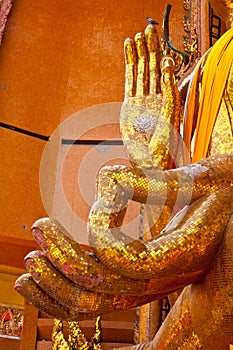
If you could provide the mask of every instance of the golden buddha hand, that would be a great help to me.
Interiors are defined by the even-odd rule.
[[[126,69],[125,88],[125,100],[122,106],[120,121],[123,141],[125,145],[128,156],[134,167],[146,170],[159,167],[163,169],[167,169],[172,167],[177,150],[179,137],[180,99],[174,75],[175,71],[173,58],[166,56],[162,57],[160,51],[160,47],[158,35],[154,25],[149,24],[145,30],[144,34],[140,33],[136,34],[135,39],[126,39],[124,44],[125,50]]]
[[[94,204],[90,216],[89,228],[95,245],[94,249],[96,256],[83,251],[77,243],[69,239],[61,232],[62,228],[58,226],[51,220],[47,219],[38,221],[33,225],[32,232],[44,251],[30,254],[26,257],[26,266],[30,274],[21,276],[16,283],[16,288],[27,300],[54,317],[75,320],[93,317],[106,312],[137,306],[160,297],[197,280],[211,263],[220,243],[225,226],[231,214],[232,195],[231,190],[233,175],[233,158],[229,155],[204,160],[194,165],[179,169],[167,171],[157,171],[149,182],[147,178],[136,178],[134,173],[125,173],[123,168],[119,168],[115,180],[108,178],[110,187],[116,184],[115,189],[110,188],[111,198],[106,187],[106,181],[100,183],[105,183],[105,188],[99,189],[98,196],[100,202]],[[165,186],[170,194],[175,190],[175,186],[185,193],[189,182],[180,184],[176,181],[178,172],[183,179],[193,177],[194,183],[192,198],[193,204],[187,210],[183,218],[178,218],[165,229],[158,238],[148,242],[134,241],[127,244],[126,237],[120,233],[116,236],[117,230],[121,222],[113,220],[111,210],[117,206],[117,210],[121,210],[121,201],[115,201],[114,195],[119,184],[122,191],[126,182],[122,181],[127,176],[134,190],[136,197],[143,201],[146,191],[141,192],[140,187],[145,190],[145,184],[152,187],[154,192],[153,201],[158,203],[161,186]],[[169,195],[168,198],[173,201],[174,197]],[[103,170],[102,177],[107,174]],[[102,225],[98,224],[101,218]]]
[[[159,38],[155,26],[150,23],[146,28],[144,33],[137,33],[134,39],[126,39],[124,44],[125,54],[125,99],[122,106],[120,118],[121,132],[126,151],[134,169],[148,173],[152,170],[159,168],[165,170],[183,164],[183,154],[177,157],[178,149],[180,138],[179,130],[180,114],[180,98],[175,78],[175,64],[171,56],[165,56],[161,54]],[[146,214],[148,223],[150,230],[150,235],[155,236],[165,227],[169,220],[173,209],[165,205],[159,207],[147,205],[144,209]]]

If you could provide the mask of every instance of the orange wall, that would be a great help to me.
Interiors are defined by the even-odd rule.
[[[133,37],[135,33],[144,29],[147,23],[144,16],[150,16],[159,21],[161,27],[166,1],[145,0],[141,1],[124,0],[116,1],[99,0],[95,1],[54,0],[50,1],[45,0],[31,1],[16,0],[6,25],[6,30],[0,50],[0,113],[2,122],[45,135],[50,135],[60,123],[72,114],[84,108],[98,104],[123,100],[124,84],[124,71],[123,42],[127,36]],[[46,142],[0,128],[1,151],[0,162],[1,166],[0,181],[2,194],[1,209],[0,237],[32,240],[29,228],[36,218],[46,215],[41,199],[39,188],[39,163]],[[174,1],[171,16],[172,23],[170,31],[175,45],[182,47],[183,23],[183,13],[182,0]],[[115,136],[120,136],[117,130]]]

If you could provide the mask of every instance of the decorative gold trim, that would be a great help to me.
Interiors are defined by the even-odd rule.
[[[193,62],[196,58],[201,56],[201,53],[199,52],[198,43],[198,36],[200,39],[200,35],[198,22],[200,18],[200,14],[199,11],[201,5],[200,0],[183,0],[183,6],[185,11],[183,23],[185,35],[184,36],[184,51],[190,55],[190,61],[192,61]]]
[[[23,311],[22,309],[11,307],[13,306],[0,305],[0,335],[8,337],[8,336],[13,337],[21,338],[22,329],[23,321]]]
[[[69,321],[67,325],[68,325],[68,339],[66,340],[63,333],[63,321],[56,319],[54,319],[54,324],[52,334],[52,350],[71,350],[75,349],[84,350],[102,350],[101,346],[102,338],[101,323],[101,319],[99,315],[96,320],[95,327],[95,332],[92,338],[90,344],[87,340],[85,336],[80,327],[79,322],[75,321]]]

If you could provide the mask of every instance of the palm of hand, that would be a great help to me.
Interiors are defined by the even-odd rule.
[[[177,148],[177,130],[179,127],[179,115],[180,111],[179,96],[174,75],[174,62],[172,58],[167,56],[161,59],[160,47],[157,33],[153,25],[148,25],[144,34],[138,33],[135,37],[134,41],[126,38],[125,45],[126,73],[125,86],[125,100],[123,104],[120,119],[122,136],[128,155],[129,159],[135,167],[146,170],[160,167],[164,169],[171,167],[173,157]]]

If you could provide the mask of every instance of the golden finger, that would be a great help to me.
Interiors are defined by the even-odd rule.
[[[34,281],[31,275],[29,273],[20,276],[15,283],[15,290],[22,296],[31,304],[42,311],[55,318],[66,320],[82,320],[94,318],[96,315],[85,313],[76,314],[70,309],[60,304],[55,300],[49,296],[40,288],[38,286]]]
[[[148,61],[146,47],[144,34],[138,32],[135,36],[135,43],[137,52],[138,62],[137,73],[136,92],[136,96],[140,97],[146,95],[148,95],[148,88],[149,84],[148,77]]]
[[[134,307],[142,303],[153,300],[156,296],[127,296],[111,295],[103,293],[99,293],[86,290],[76,286],[73,282],[70,281],[57,270],[41,252],[36,251],[28,254],[25,259],[27,268],[34,280],[45,293],[62,305],[69,309],[72,309],[75,314],[84,313],[95,315],[102,315],[111,311]]]
[[[126,71],[125,72],[125,99],[135,96],[136,86],[136,77],[137,61],[135,47],[133,40],[129,38],[125,40],[124,45]]]
[[[161,79],[160,58],[160,54],[159,39],[157,31],[154,25],[150,24],[146,27],[145,32],[145,38],[148,52],[149,60],[149,94],[154,94],[159,93],[161,92],[160,77]]]
[[[177,103],[178,95],[178,90],[175,77],[175,63],[172,57],[168,56],[166,56],[162,59],[161,66],[161,70],[162,74],[161,81],[161,86],[163,95],[167,103],[173,103],[173,104]]]
[[[38,285],[42,289],[51,297],[59,303],[76,312],[94,312],[98,304],[98,299],[95,293],[89,293],[88,298],[83,289],[82,289],[68,279],[55,268],[44,254],[40,251],[33,251],[28,254],[25,258],[25,265],[28,271],[34,280]]]
[[[58,227],[58,224],[48,218],[44,218],[36,221],[32,228],[33,235],[44,251],[46,255],[56,268],[77,285],[93,291],[114,294],[129,294],[134,295],[151,294],[152,292],[150,280],[139,281],[122,277],[109,270],[98,261],[93,254],[83,250],[80,245],[63,234]]]
[[[162,103],[162,111],[161,115],[159,119],[159,124],[156,130],[150,141],[149,147],[153,150],[153,153],[158,155],[161,160],[161,167],[164,169],[172,168],[173,164],[179,145],[180,136],[179,134],[180,112],[180,98],[178,89],[176,84],[175,75],[175,65],[173,59],[170,57],[164,57],[162,61],[162,73],[161,84],[163,100]]]

